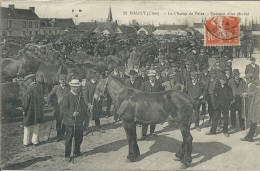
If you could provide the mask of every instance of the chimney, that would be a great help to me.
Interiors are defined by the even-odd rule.
[[[15,7],[15,5],[14,4],[11,4],[10,3],[9,8],[13,10]]]
[[[31,11],[35,12],[35,7],[29,7],[29,10],[33,10]]]
[[[116,25],[117,24],[117,20],[115,20]]]

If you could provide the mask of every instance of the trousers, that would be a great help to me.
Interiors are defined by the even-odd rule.
[[[56,120],[56,127],[57,133],[57,137],[61,137],[64,136],[65,132],[65,126],[62,122],[62,120]]]
[[[34,144],[38,144],[39,142],[38,143],[39,131],[39,124],[35,124],[37,125],[28,126],[24,126],[24,135],[23,144],[26,145],[33,143]]]
[[[146,124],[142,124],[142,136],[146,136],[148,129],[148,125]],[[153,134],[155,130],[156,125],[154,124],[155,125],[150,125],[150,134]]]
[[[71,152],[72,148],[72,140],[74,136],[75,140],[75,145],[74,154],[76,154],[80,152],[80,147],[82,143],[83,139],[83,129],[81,128],[77,128],[76,126],[75,132],[75,136],[74,133],[74,127],[72,126],[66,126],[66,130],[65,147],[65,157],[70,157]]]
[[[223,123],[223,133],[228,133],[228,119],[229,111],[228,109],[224,109],[218,108],[219,109],[215,109],[213,113],[212,120],[212,126],[210,132],[215,133],[216,133],[217,125],[218,125],[218,121],[219,121],[221,117],[221,112],[223,116],[224,125]]]
[[[253,139],[257,126],[257,123],[255,123],[251,122],[250,128],[248,134],[247,133],[246,138],[251,139]]]

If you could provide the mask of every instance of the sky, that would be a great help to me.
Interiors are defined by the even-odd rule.
[[[241,21],[244,25],[246,19],[248,24],[253,18],[254,22],[260,23],[260,2],[254,1],[247,2],[247,1],[196,1],[18,1],[14,0],[10,1],[2,1],[2,7],[8,7],[9,4],[14,4],[16,8],[28,9],[30,7],[35,7],[36,14],[41,18],[73,18],[74,22],[77,24],[81,22],[88,22],[92,20],[105,21],[108,15],[109,7],[112,9],[113,20],[117,20],[121,24],[129,24],[129,20],[136,19],[139,24],[152,24],[156,25],[163,24],[190,24],[194,22],[201,22],[203,17],[209,18],[220,13],[226,15],[232,15],[245,14],[241,16]],[[75,12],[72,12],[73,8]],[[74,16],[78,15],[78,17]]]

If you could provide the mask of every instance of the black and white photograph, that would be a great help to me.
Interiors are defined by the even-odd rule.
[[[88,0],[2,0],[0,8],[1,69],[0,102],[1,115],[0,170],[229,170],[260,170],[260,81],[259,77],[260,53],[260,1],[142,1],[106,0],[102,1]]]

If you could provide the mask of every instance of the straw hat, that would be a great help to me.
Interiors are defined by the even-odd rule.
[[[77,79],[72,79],[69,83],[70,86],[73,87],[77,87],[81,86],[81,82]]]

